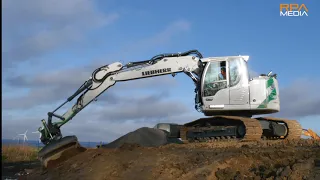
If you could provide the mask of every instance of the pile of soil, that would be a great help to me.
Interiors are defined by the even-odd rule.
[[[156,147],[172,143],[182,143],[179,139],[175,138],[167,138],[167,133],[164,131],[159,129],[144,127],[142,127],[121,137],[110,143],[100,146],[103,148],[118,148],[126,144],[133,144],[144,147]]]
[[[56,168],[44,170],[38,169],[26,177],[30,179],[94,179],[98,180],[103,179],[173,179],[189,180],[196,179],[221,179],[225,180],[232,179],[293,179],[308,179],[313,180],[320,179],[320,141],[309,140],[291,141],[275,141],[243,142],[223,142],[201,143],[177,144],[169,144],[158,147],[144,147],[124,144],[118,148],[106,148],[90,149],[71,158],[61,164]]]

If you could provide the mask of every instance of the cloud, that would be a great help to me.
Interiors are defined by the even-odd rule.
[[[120,127],[123,124],[131,123],[140,124],[140,126],[150,125],[154,126],[158,121],[163,121],[170,122],[173,120],[182,122],[186,120],[186,118],[178,118],[196,111],[182,102],[178,100],[173,100],[168,98],[168,93],[164,91],[165,92],[160,92],[149,95],[143,95],[132,97],[120,97],[116,103],[104,104],[106,105],[98,104],[93,104],[89,107],[81,112],[76,117],[72,122],[82,122],[93,125],[97,125],[96,128],[100,128],[105,126],[99,126],[98,124],[105,124],[107,129],[110,130],[108,126],[109,123],[114,124],[118,124]],[[122,133],[126,133],[126,130],[117,130]],[[80,123],[74,126],[82,126]]]
[[[146,47],[146,48],[151,45],[157,45],[169,42],[173,36],[186,31],[190,30],[191,26],[191,24],[189,21],[183,20],[178,20],[180,21],[176,21],[170,24],[161,32],[152,37],[138,43],[138,47]]]
[[[41,57],[60,50],[73,48],[82,44],[89,33],[96,29],[106,26],[114,22],[120,17],[118,13],[111,11],[107,13],[101,11],[96,8],[93,1],[87,0],[72,0],[66,1],[48,0],[44,2],[40,0],[20,1],[5,0],[2,7],[3,13],[3,57],[5,65],[20,64],[25,62],[36,61]],[[177,90],[175,79],[169,76],[164,76],[118,83],[105,92],[100,98],[82,111],[78,115],[62,128],[64,135],[72,134],[77,135],[81,141],[110,141],[138,128],[143,126],[152,127],[159,122],[169,122],[183,124],[204,116],[195,110],[193,104],[187,104],[171,96],[171,90]],[[53,109],[55,105],[68,97],[86,80],[90,77],[92,71],[110,61],[103,63],[94,61],[90,64],[71,68],[47,70],[29,73],[29,69],[25,71],[17,71],[5,80],[4,91],[16,93],[13,97],[3,96],[3,136],[9,138],[28,129],[34,131],[41,125],[40,118],[45,118],[47,109]],[[319,115],[318,109],[320,100],[316,92],[314,84],[308,83],[317,81],[301,80],[281,89],[280,95],[281,101],[281,112],[276,116],[287,116],[303,117],[309,115]],[[158,51],[177,42],[179,37],[191,29],[191,23],[186,20],[177,20],[165,26],[153,35],[134,42],[124,42],[126,45],[116,53],[108,54],[108,58],[113,57],[122,58],[129,57],[154,50]],[[256,72],[250,70],[250,75],[257,76]],[[32,136],[28,139],[36,139],[37,135]]]
[[[320,97],[318,91],[320,87],[320,83],[316,80],[310,79],[298,79],[288,86],[280,89],[280,112],[275,116],[288,117],[286,118],[293,117],[297,118],[307,116],[320,115],[319,106],[320,108]]]
[[[119,14],[115,13],[104,14],[97,9],[92,1],[88,0],[70,0],[66,1],[58,0],[49,0],[45,1],[39,0],[31,0],[27,1],[19,0],[14,1],[8,0],[4,0],[2,4],[3,18],[3,30],[2,34],[4,46],[2,52],[5,65],[12,65],[12,63],[25,62],[25,61],[34,60],[40,56],[66,46],[67,45],[74,42],[79,42],[85,38],[85,33],[92,29],[93,29],[105,26],[113,22],[119,18]]]
[[[177,36],[181,35],[182,33],[187,32],[191,29],[191,24],[189,21],[185,20],[178,20],[169,24],[163,29],[159,32],[145,39],[128,44],[123,48],[122,48],[120,52],[116,52],[111,54],[112,55],[108,54],[108,56],[119,57],[117,58],[131,57],[135,55],[138,53],[149,51],[155,48],[160,49],[169,44],[173,42],[173,39]]]
[[[146,94],[139,94],[126,90],[120,93],[116,92],[111,97],[114,99],[108,101],[100,98],[98,102],[92,104],[82,111],[73,119],[62,128],[63,135],[76,135],[82,141],[111,141],[129,132],[141,127],[151,127],[160,122],[176,123],[183,124],[204,116],[193,109],[193,105],[183,103],[180,99],[175,99],[170,95],[170,91],[162,90],[157,89],[157,92]],[[314,89],[301,89],[304,87],[309,87],[310,85],[305,79],[295,81],[290,85],[281,89],[280,95],[281,101],[281,112],[273,116],[289,118],[300,119],[303,125],[305,117],[316,117],[320,114],[317,109],[317,105],[320,101]],[[17,133],[23,132],[27,129],[35,129],[41,125],[39,117],[44,117],[45,115],[42,110],[36,111],[30,109],[28,114],[22,114],[18,116],[13,114],[5,113],[3,116],[4,137],[9,137],[13,136]],[[312,127],[310,119],[308,126]],[[303,92],[303,98],[299,98],[302,96],[301,92]],[[319,86],[318,83],[314,88]],[[313,106],[316,108],[311,108]]]
[[[107,117],[102,118],[96,121],[90,122],[87,121],[83,118],[87,118],[84,116],[80,116],[72,122],[63,127],[62,131],[64,132],[64,135],[76,135],[80,141],[95,141],[93,140],[99,141],[110,142],[130,132],[142,127],[148,127],[152,128],[158,123],[174,123],[183,124],[197,119],[203,116],[194,110],[194,111],[185,112],[185,113],[168,117],[164,115],[156,119],[148,121],[131,120],[121,121],[106,121]]]
[[[187,112],[190,108],[181,102],[177,101],[169,101],[161,102],[162,99],[159,98],[158,101],[146,101],[143,103],[138,102],[140,101],[133,101],[129,104],[125,101],[117,106],[112,106],[111,108],[102,110],[99,114],[101,117],[105,117],[111,121],[128,120],[134,120],[153,121],[163,117],[168,117],[180,114]]]
[[[81,85],[84,81],[88,80],[91,75],[93,71],[104,64],[96,63],[93,63],[85,65],[81,67],[76,67],[57,70],[53,70],[49,71],[36,73],[35,75],[28,75],[22,74],[14,76],[11,76],[5,79],[6,84],[13,88],[35,88],[33,89],[44,87],[52,87],[63,86],[67,89],[74,88]]]
[[[5,84],[13,88],[29,88],[28,92],[21,97],[4,98],[4,109],[14,109],[12,108],[21,109],[28,109],[36,106],[45,104],[49,102],[52,103],[63,100],[74,93],[76,89],[90,77],[92,72],[97,68],[106,64],[102,64],[100,59],[99,61],[80,67],[45,72],[41,72],[33,76],[22,74],[8,77]],[[131,81],[121,82],[118,83],[101,96],[100,99],[115,102],[117,96],[115,92],[129,89],[132,91],[136,89],[144,90],[163,89],[167,86],[175,86],[176,82],[169,76],[156,77],[145,79]],[[176,21],[170,24],[163,30],[153,36],[140,41],[136,42],[135,46],[129,46],[129,51],[121,51],[127,53],[130,51],[134,51],[134,48],[141,48],[143,52],[147,47],[149,48],[160,43],[168,43],[172,37],[190,28],[190,23],[181,19],[180,21]]]
[[[65,100],[70,96],[87,80],[88,80],[94,70],[102,65],[94,63],[82,67],[67,69],[53,71],[45,73],[46,74],[41,73],[31,76],[19,75],[10,77],[5,80],[6,84],[13,89],[28,88],[28,92],[23,95],[11,97],[10,98],[6,97],[3,98],[3,109],[29,109],[33,107],[50,103],[52,104],[58,101]],[[127,96],[128,92],[131,97],[134,90],[155,90],[153,89],[163,90],[169,86],[173,87],[177,84],[171,76],[160,76],[147,79],[142,79],[117,83],[101,95],[100,100],[109,102],[108,101],[116,103],[117,99],[120,99],[119,95]]]
[[[178,84],[170,75],[150,78],[121,82],[112,87],[98,98],[98,102],[95,102],[83,110],[72,120],[62,128],[65,135],[71,134],[75,134],[82,140],[97,140],[108,141],[113,140],[124,134],[143,126],[153,127],[157,121],[162,120],[169,121],[177,117],[187,115],[190,108],[181,102],[173,100],[167,87],[174,87]],[[75,67],[34,73],[32,75],[21,72],[14,76],[7,77],[5,80],[5,86],[7,91],[16,92],[21,92],[19,96],[8,97],[4,97],[3,102],[4,113],[2,117],[4,119],[3,126],[8,127],[3,133],[4,137],[8,137],[15,136],[15,133],[23,132],[27,129],[36,129],[35,125],[41,125],[40,118],[47,118],[45,112],[60,101],[67,98],[67,96],[72,94],[91,74],[93,70],[109,62],[100,60],[99,63],[95,61],[82,67]],[[158,43],[169,43],[169,40],[179,33],[188,29],[190,25],[185,21],[177,21],[153,36],[137,42],[139,45],[150,48]],[[163,42],[161,38],[167,38]],[[36,54],[37,57],[42,54]],[[22,60],[17,62],[21,64]],[[61,112],[66,110],[65,107]],[[104,134],[107,138],[103,138]],[[142,51],[146,50],[142,48]]]
[[[64,126],[62,128],[63,135],[77,135],[80,140],[85,141],[110,141],[115,139],[122,135],[123,135],[140,127],[152,127],[159,122],[171,122],[184,123],[190,120],[194,120],[196,111],[179,101],[168,100],[166,91],[154,94],[137,97],[123,97],[119,99],[117,104],[111,104],[102,106],[101,104],[93,104],[79,113],[77,116]],[[40,111],[35,111],[32,114],[30,109],[30,113],[12,116],[8,113],[3,114],[3,126],[6,127],[2,134],[6,138],[13,136],[18,133],[23,132],[27,129],[34,131],[39,126],[41,126],[40,117],[45,117],[45,114]]]

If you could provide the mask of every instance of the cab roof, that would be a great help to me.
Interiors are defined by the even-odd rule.
[[[241,55],[237,56],[228,56],[212,57],[207,57],[200,60],[203,62],[216,61],[220,61],[230,59],[239,58],[239,57],[243,59],[247,62],[249,60],[249,56],[247,55]]]

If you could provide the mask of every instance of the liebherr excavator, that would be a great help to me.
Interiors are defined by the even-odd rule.
[[[301,137],[302,127],[296,120],[292,120],[268,117],[261,117],[253,118],[253,116],[275,113],[280,111],[279,89],[278,86],[277,75],[270,72],[250,79],[247,64],[250,56],[240,56],[209,57],[204,58],[200,52],[196,50],[191,50],[183,53],[176,53],[160,54],[155,56],[148,60],[129,63],[124,65],[119,62],[115,62],[111,64],[100,67],[93,72],[91,77],[71,96],[61,105],[53,111],[48,113],[48,118],[47,123],[43,118],[42,122],[43,126],[39,128],[41,135],[41,141],[45,146],[39,153],[40,160],[45,164],[54,156],[71,147],[80,146],[76,136],[69,136],[63,137],[60,128],[69,121],[83,109],[109,88],[119,82],[165,75],[171,75],[174,77],[176,73],[184,73],[190,77],[195,86],[195,109],[208,117],[199,119],[182,125],[168,124],[161,124],[155,128],[166,130],[169,132],[168,136],[178,138],[188,142],[212,140],[230,138],[234,139],[252,141],[264,139],[298,139]],[[62,115],[54,113],[67,103],[78,97],[74,105],[67,112]],[[53,122],[53,117],[60,120]]]

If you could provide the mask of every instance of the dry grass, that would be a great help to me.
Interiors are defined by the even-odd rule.
[[[37,160],[37,156],[38,150],[36,147],[21,145],[5,145],[3,146],[2,147],[2,162],[9,162],[28,161],[32,161]]]

